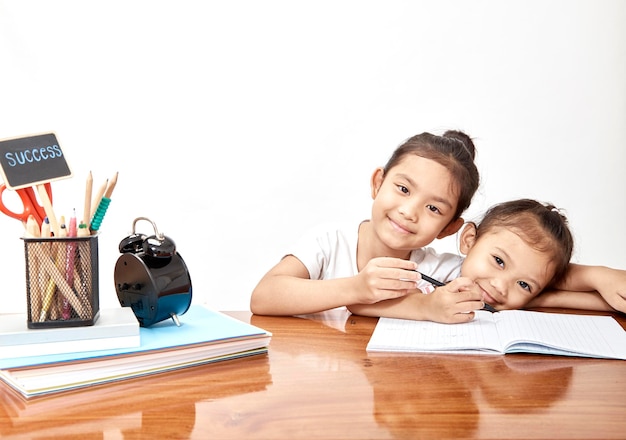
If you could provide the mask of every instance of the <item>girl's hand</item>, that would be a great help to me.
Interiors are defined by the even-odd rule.
[[[364,268],[354,277],[355,283],[354,289],[356,297],[354,303],[363,304],[373,304],[383,300],[398,298],[406,295],[410,291],[415,290],[417,281],[421,279],[420,273],[416,272],[417,266],[414,262],[397,258],[387,257],[380,257],[370,260]]]
[[[445,323],[461,323],[473,320],[475,315],[474,311],[483,308],[482,293],[476,284],[468,278],[460,277],[441,287],[437,287],[433,293],[427,295],[424,300],[429,320]]]
[[[614,309],[623,313],[626,313],[626,271],[609,268],[603,268],[603,272],[601,276],[599,276],[596,282],[598,291],[605,301]]]

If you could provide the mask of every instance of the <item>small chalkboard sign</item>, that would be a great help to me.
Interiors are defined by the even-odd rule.
[[[5,185],[12,189],[18,189],[30,186],[34,186],[60,179],[71,177],[72,174],[55,134],[49,133],[0,141],[0,163]]]

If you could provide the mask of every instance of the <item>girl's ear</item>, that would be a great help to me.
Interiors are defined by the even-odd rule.
[[[377,168],[372,175],[370,185],[371,183],[371,195],[372,199],[375,199],[382,184],[384,179],[384,172],[383,168]]]
[[[438,235],[436,238],[441,239],[454,234],[458,232],[461,227],[463,226],[464,222],[463,218],[460,217],[455,220],[450,222]]]
[[[471,222],[468,222],[463,229],[460,235],[460,251],[463,255],[467,255],[476,242],[477,236],[477,228],[475,224]]]

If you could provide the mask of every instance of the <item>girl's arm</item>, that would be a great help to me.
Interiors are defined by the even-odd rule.
[[[287,255],[263,277],[253,291],[251,296],[250,309],[254,314],[277,315],[292,315],[314,313],[354,303],[370,303],[403,296],[412,288],[419,276],[414,270],[416,266],[413,262],[395,258],[376,258],[370,261],[360,273],[351,277],[323,280],[311,280],[308,271],[302,262],[294,256]]]
[[[600,266],[590,266],[574,264],[570,264],[567,276],[564,281],[553,290],[543,292],[529,303],[527,307],[557,307],[609,311],[620,311],[626,313],[626,271]]]
[[[545,307],[550,308],[568,308],[581,310],[602,311],[615,311],[603,298],[598,292],[589,291],[583,292],[579,292],[563,290],[546,290],[534,298],[523,307],[526,308]]]
[[[313,313],[334,308],[347,304],[350,290],[348,279],[329,280],[325,282],[310,280],[308,270],[295,256],[286,256],[263,277],[253,291],[251,296],[250,309],[254,314],[273,315],[291,315]]]

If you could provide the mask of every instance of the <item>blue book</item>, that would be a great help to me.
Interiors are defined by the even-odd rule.
[[[180,327],[171,320],[163,321],[147,328],[140,328],[140,346],[115,349],[33,356],[0,360],[0,379],[27,398],[35,396],[172,370],[229,359],[267,353],[272,334],[262,329],[200,305],[192,305],[186,313],[179,317]]]

